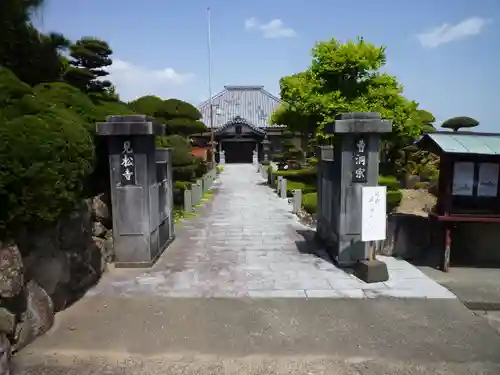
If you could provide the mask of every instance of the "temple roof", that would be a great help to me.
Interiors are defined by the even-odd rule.
[[[266,128],[271,126],[268,122],[270,117],[273,112],[281,102],[281,100],[264,89],[264,86],[225,86],[223,91],[212,97],[213,111],[213,120],[214,128],[218,128],[224,126],[238,116],[242,118],[248,123],[257,128]],[[203,117],[202,121],[210,128],[210,102],[208,99],[198,107]]]

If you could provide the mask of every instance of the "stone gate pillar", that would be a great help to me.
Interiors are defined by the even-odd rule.
[[[113,224],[113,235],[116,263],[116,267],[150,267],[165,248],[165,234],[160,234],[162,224],[168,225],[170,231],[167,237],[171,237],[174,233],[170,226],[170,222],[166,220],[165,215],[161,215],[160,199],[162,195],[159,180],[165,180],[164,172],[157,170],[157,155],[155,145],[155,136],[165,134],[165,128],[150,117],[142,115],[133,115],[129,116],[109,116],[106,122],[96,124],[96,134],[107,138],[109,156],[110,178]],[[159,160],[162,164],[167,165],[169,156],[161,155]],[[165,205],[170,204],[173,198],[169,197],[165,199]],[[172,172],[166,171],[167,177]],[[166,163],[162,163],[163,159],[167,159]],[[173,193],[170,188],[169,196]]]
[[[164,148],[156,148],[156,158],[157,178],[159,197],[159,203],[158,207],[159,211],[159,225],[158,229],[159,233],[159,242],[160,254],[174,238],[173,188],[172,173],[172,153],[170,149]]]
[[[370,259],[370,244],[361,241],[361,186],[378,186],[380,137],[382,133],[391,132],[392,124],[391,120],[383,120],[379,113],[347,113],[339,116],[335,123],[325,129],[326,133],[334,134],[333,156],[331,150],[326,149],[322,150],[318,170],[318,214],[317,235],[326,242],[334,259],[342,266],[351,266],[358,262]]]

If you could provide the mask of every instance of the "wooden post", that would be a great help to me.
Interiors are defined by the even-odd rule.
[[[451,245],[452,239],[451,241],[451,236],[452,224],[446,223],[445,226],[445,243],[443,256],[442,271],[445,272],[449,272],[450,257]]]

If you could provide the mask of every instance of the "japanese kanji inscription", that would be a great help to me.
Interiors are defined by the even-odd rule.
[[[136,185],[135,174],[135,159],[131,145],[131,141],[128,140],[123,142],[122,151],[120,157],[120,164],[121,186]]]
[[[353,153],[354,165],[352,177],[352,182],[358,183],[362,183],[367,182],[368,155],[367,147],[368,147],[367,141],[364,136],[360,136],[354,139],[354,151]]]

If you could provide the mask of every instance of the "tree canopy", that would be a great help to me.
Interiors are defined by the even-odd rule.
[[[385,47],[378,47],[359,38],[357,40],[344,43],[334,39],[317,43],[312,50],[312,59],[311,64],[306,71],[282,78],[280,82],[281,97],[284,102],[271,116],[271,123],[287,125],[291,130],[317,137],[318,142],[323,143],[332,136],[324,133],[325,125],[333,123],[337,115],[344,112],[380,112],[383,118],[393,120],[393,132],[384,136],[385,144],[386,161],[391,162],[400,157],[400,149],[425,131],[432,131],[434,118],[429,112],[420,110],[417,102],[406,99],[403,95],[403,87],[394,76],[381,71],[387,60]]]
[[[67,70],[64,77],[65,81],[76,87],[86,94],[106,96],[106,94],[113,94],[112,85],[110,81],[101,79],[110,74],[104,69],[112,64],[111,56],[112,51],[107,42],[91,37],[84,37],[74,43],[69,47],[71,59]]]
[[[105,79],[108,75],[107,69],[112,63],[112,50],[106,41],[93,37],[83,37],[73,43],[58,33],[44,34],[37,30],[31,22],[31,15],[43,6],[44,0],[0,0],[0,164],[4,166],[0,170],[0,240],[16,231],[20,227],[41,226],[52,223],[75,208],[87,194],[101,193],[109,176],[105,143],[101,137],[95,137],[95,123],[106,119],[108,115],[142,113],[157,117],[167,125],[171,137],[159,137],[159,145],[173,148],[174,178],[190,180],[201,175],[206,170],[203,161],[192,155],[188,135],[205,130],[200,112],[190,104],[176,99],[165,100],[154,96],[146,96],[128,104],[120,101],[111,82]],[[62,56],[67,48],[69,56]]]
[[[43,5],[44,0],[1,0],[0,5],[0,65],[9,69],[24,82],[33,85],[43,82],[58,81],[65,68],[64,59],[61,58],[61,51],[68,47],[69,41],[60,34],[56,33],[44,34],[39,32],[30,21],[30,16]]]
[[[452,129],[453,131],[457,131],[462,128],[471,128],[475,127],[479,125],[479,123],[477,120],[470,117],[465,116],[462,116],[458,117],[454,117],[447,120],[442,123],[441,128]]]
[[[139,98],[129,103],[130,107],[134,109],[138,113],[144,114],[155,117],[166,125],[166,132],[171,135],[176,134],[187,136],[197,133],[201,133],[207,130],[204,123],[200,120],[202,116],[199,110],[191,104],[178,99],[170,99],[164,100],[156,96],[148,95]]]

